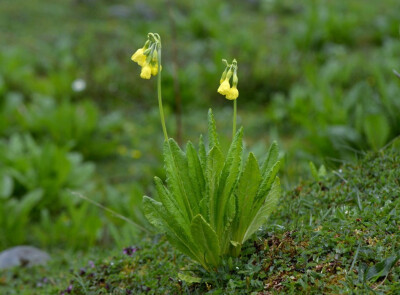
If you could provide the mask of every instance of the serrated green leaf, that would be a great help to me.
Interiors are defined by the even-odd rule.
[[[189,176],[191,184],[193,189],[194,196],[196,199],[195,201],[198,205],[203,198],[204,198],[205,194],[205,182],[204,173],[198,156],[192,144],[189,142],[186,149],[186,154],[188,162]],[[194,211],[193,214],[198,214],[200,211]],[[199,206],[195,207],[199,210]]]
[[[194,243],[198,246],[199,250],[204,256],[204,264],[218,265],[220,261],[220,249],[217,234],[205,220],[201,215],[197,215],[192,221],[191,226],[191,231]]]
[[[170,216],[163,206],[162,203],[158,202],[151,198],[144,196],[143,199],[143,207],[144,213],[149,222],[166,235],[171,244],[175,246],[178,250],[195,260],[201,259],[198,256],[198,251],[196,246],[193,242],[190,236],[186,234],[183,228],[181,228],[171,215]]]
[[[204,136],[200,135],[199,142],[199,158],[203,171],[207,170],[206,169],[206,150],[203,137]]]
[[[165,164],[167,175],[167,183],[176,198],[180,208],[185,214],[190,221],[193,217],[193,212],[198,212],[198,203],[194,197],[194,191],[193,193],[192,183],[190,182],[188,165],[185,153],[180,149],[178,145],[173,139],[170,139],[164,143],[164,156]]]
[[[227,203],[226,212],[223,223],[223,229],[221,233],[217,235],[220,237],[220,245],[221,251],[222,253],[226,253],[228,251],[231,237],[232,237],[232,233],[235,229],[233,224],[234,222],[237,211],[237,207],[236,196],[232,195],[228,201]]]
[[[272,167],[278,160],[279,154],[279,150],[278,145],[276,141],[273,141],[268,151],[267,156],[262,166],[261,170],[263,175],[272,168]]]
[[[256,200],[263,200],[263,196],[264,198],[268,193],[271,188],[271,187],[274,182],[278,172],[279,172],[280,166],[280,161],[277,161],[269,171],[262,175],[263,180],[259,188],[257,193]]]
[[[260,184],[261,178],[261,174],[258,163],[253,153],[250,153],[246,162],[244,170],[240,177],[238,186],[237,190],[238,204],[239,215],[247,214],[246,208],[250,209],[252,205]]]
[[[207,157],[206,178],[206,198],[205,203],[208,207],[209,213],[208,219],[213,226],[215,225],[217,214],[216,210],[218,186],[221,173],[224,163],[224,158],[221,152],[218,147],[214,146],[210,151]]]
[[[164,224],[163,216],[167,216],[167,212],[160,202],[158,202],[151,198],[147,196],[143,196],[143,210],[145,215],[149,222],[159,230],[163,232],[167,232],[168,231],[168,227]]]
[[[193,242],[189,242],[187,239],[186,242],[180,237],[176,235],[171,233],[167,233],[166,236],[171,245],[176,248],[176,249],[189,257],[195,261],[201,262],[203,258],[202,258],[201,254],[197,248],[197,247]],[[206,267],[205,265],[202,266]]]
[[[256,212],[252,212],[253,207],[256,196],[261,180],[261,174],[258,163],[253,153],[250,153],[246,162],[244,170],[240,178],[238,186],[236,193],[238,200],[238,211],[237,218],[235,222],[235,231],[234,240],[241,240],[247,228],[251,222]]]
[[[157,177],[153,178],[155,179],[156,189],[161,202],[168,213],[170,215],[171,215],[181,228],[183,228],[188,235],[190,234],[190,230],[189,226],[190,224],[190,220],[186,219],[186,217],[180,209],[178,204],[176,200],[172,194],[165,188],[161,180]]]
[[[208,130],[209,150],[210,150],[215,146],[220,149],[220,145],[217,132],[216,129],[216,125],[213,114],[211,109],[209,109],[208,116]]]
[[[240,242],[242,243],[252,236],[251,235],[261,227],[267,220],[272,211],[275,210],[277,204],[280,196],[280,181],[278,177],[277,177],[270,191],[263,204],[253,219],[251,223],[247,229],[242,241]]]
[[[222,230],[225,228],[224,221],[224,217],[227,213],[226,207],[228,202],[231,197],[239,176],[240,168],[242,162],[243,140],[242,142],[243,132],[243,128],[241,128],[236,134],[229,149],[227,157],[221,175],[218,188],[218,197],[215,210],[218,214],[217,216],[216,223],[217,233],[222,234]]]

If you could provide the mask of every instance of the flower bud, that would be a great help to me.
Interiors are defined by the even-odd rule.
[[[236,87],[238,83],[237,71],[235,68],[233,76],[232,81],[233,86]]]
[[[226,67],[222,75],[220,80],[220,84],[222,84],[226,77],[228,69],[228,67]]]

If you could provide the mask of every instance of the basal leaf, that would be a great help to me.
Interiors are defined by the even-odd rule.
[[[202,252],[204,256],[204,264],[210,264],[216,266],[220,263],[220,248],[217,235],[215,231],[211,227],[204,219],[201,215],[197,215],[192,221],[191,226],[191,231],[194,243],[198,246],[200,252]]]
[[[237,206],[236,196],[232,194],[229,199],[227,203],[226,213],[224,217],[223,216],[224,220],[223,224],[224,226],[222,233],[217,235],[221,238],[219,238],[221,251],[222,253],[226,253],[227,252],[229,248],[230,242],[232,236],[232,232],[235,231],[234,225],[233,223],[237,214],[237,209],[236,204]]]
[[[196,199],[195,201],[198,205],[203,198],[204,198],[205,194],[205,182],[203,169],[200,162],[199,158],[192,144],[189,142],[187,145],[186,152],[188,163],[189,174],[189,178],[191,183],[194,196]],[[193,213],[196,214],[200,212],[198,211]],[[199,206],[195,207],[199,209]]]
[[[210,150],[215,146],[220,149],[220,145],[217,132],[216,130],[216,126],[213,114],[211,109],[209,109],[208,116],[208,130],[209,150]]]
[[[260,184],[261,178],[261,174],[258,163],[253,153],[250,153],[246,162],[244,170],[239,180],[237,191],[238,202],[239,214],[240,215],[246,214],[248,209],[250,209],[252,205]]]
[[[165,209],[162,205],[162,203],[158,202],[151,198],[147,196],[143,196],[143,207],[144,213],[149,222],[159,230],[163,232],[167,232],[169,230],[167,225],[166,227],[165,223],[165,220],[164,220],[167,215],[167,213]]]
[[[186,215],[190,221],[193,217],[193,212],[198,212],[198,204],[195,200],[191,181],[190,183],[188,164],[185,153],[180,149],[178,145],[173,139],[170,139],[164,143],[164,156],[167,175],[167,183],[174,195],[181,209]]]
[[[167,233],[166,236],[171,245],[176,248],[176,249],[189,257],[194,260],[202,264],[203,256],[202,258],[201,254],[197,248],[197,246],[192,242],[186,241],[186,243],[179,237],[176,235],[171,233]]]
[[[226,207],[229,200],[232,194],[238,178],[242,161],[243,141],[242,143],[243,132],[243,128],[241,128],[236,134],[234,139],[229,149],[227,157],[221,175],[218,188],[218,197],[216,205],[216,212],[218,213],[216,223],[217,233],[222,233],[222,231],[226,225],[224,223],[224,217],[227,213]]]
[[[157,229],[166,234],[169,241],[173,245],[179,250],[193,259],[197,261],[201,259],[198,254],[198,250],[196,246],[190,236],[185,233],[184,229],[179,226],[176,222],[174,218],[170,215],[168,213],[163,206],[162,203],[158,202],[151,198],[144,196],[143,199],[143,209],[146,217],[152,225],[154,225]]]
[[[200,135],[199,142],[199,157],[200,161],[203,171],[207,170],[206,169],[206,150],[203,137],[204,136]]]
[[[253,153],[250,153],[246,162],[244,170],[241,176],[239,181],[238,186],[236,193],[238,204],[238,212],[237,217],[235,221],[235,231],[234,240],[241,240],[247,228],[251,222],[256,212],[251,212],[253,208],[254,202],[261,180],[261,174],[258,163]]]
[[[210,151],[207,157],[206,174],[206,195],[207,199],[206,199],[205,203],[208,207],[210,216],[209,216],[208,220],[210,220],[211,225],[215,225],[217,217],[217,210],[216,212],[218,198],[217,200],[218,185],[221,173],[224,163],[224,158],[219,148],[215,146]]]
[[[264,198],[268,193],[271,188],[272,185],[275,180],[276,176],[279,171],[280,167],[280,161],[277,161],[269,171],[262,175],[263,180],[259,188],[257,193],[256,200],[263,200],[263,196]]]
[[[252,236],[251,235],[263,225],[267,220],[272,211],[276,208],[280,195],[280,181],[278,177],[277,177],[270,191],[263,204],[253,219],[246,231],[242,241],[240,242],[242,243]]]
[[[161,180],[157,176],[153,179],[155,180],[156,188],[159,197],[161,202],[168,213],[168,214],[174,218],[174,219],[179,225],[181,227],[185,230],[188,235],[190,231],[189,227],[190,221],[190,220],[186,218],[186,217],[180,209],[178,204],[176,200],[172,194],[165,188]]]
[[[267,156],[262,166],[262,168],[261,170],[263,175],[272,168],[273,165],[277,162],[279,154],[279,151],[278,146],[276,141],[274,141],[271,145],[267,154]]]

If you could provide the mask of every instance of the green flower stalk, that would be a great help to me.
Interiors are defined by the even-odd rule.
[[[233,100],[233,119],[232,138],[234,138],[236,131],[237,104],[237,99],[239,95],[239,92],[237,88],[238,81],[237,70],[238,68],[236,59],[233,60],[232,64],[228,64],[227,60],[223,59],[222,61],[225,63],[226,67],[221,77],[220,81],[220,85],[217,91],[221,94],[225,96],[228,100]],[[229,81],[232,76],[232,87],[230,87]]]
[[[140,77],[144,79],[149,79],[153,76],[158,75],[157,88],[159,109],[161,121],[162,128],[165,140],[168,140],[168,136],[166,128],[165,120],[162,102],[161,81],[161,72],[162,68],[161,63],[161,37],[156,33],[148,33],[148,39],[142,48],[139,49],[132,55],[131,60],[137,63],[142,67]]]

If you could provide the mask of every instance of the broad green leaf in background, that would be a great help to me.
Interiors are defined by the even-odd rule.
[[[380,114],[369,114],[364,119],[364,131],[366,135],[369,144],[374,150],[378,150],[380,148],[384,146],[388,139],[390,132],[390,125],[387,119],[384,115]]]
[[[13,181],[11,177],[5,174],[0,174],[0,199],[5,199],[11,196],[13,189]]]

